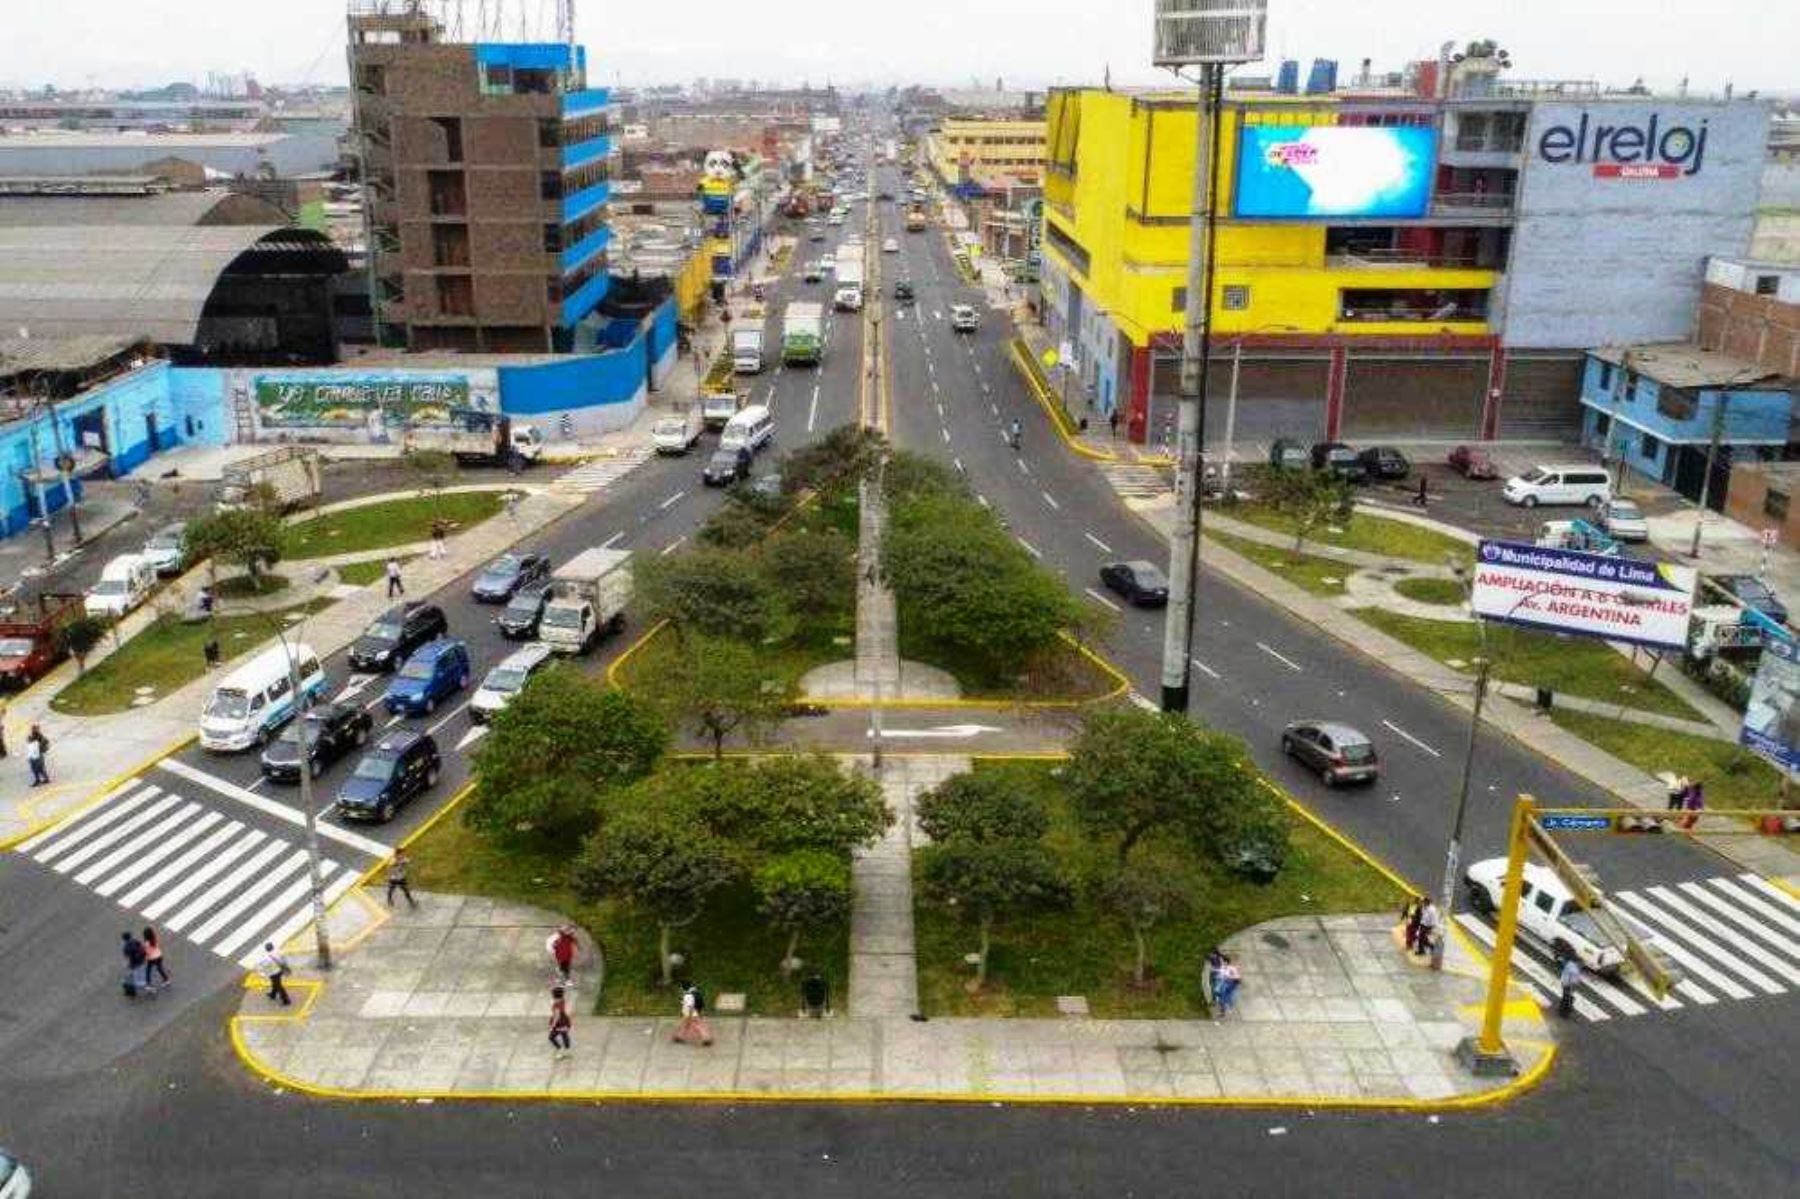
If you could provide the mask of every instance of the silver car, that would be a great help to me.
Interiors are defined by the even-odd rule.
[[[1350,782],[1374,782],[1379,775],[1379,761],[1374,746],[1367,736],[1351,726],[1331,721],[1295,721],[1284,728],[1281,740],[1282,751],[1317,772],[1327,786]]]

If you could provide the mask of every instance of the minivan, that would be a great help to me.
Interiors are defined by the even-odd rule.
[[[99,579],[88,591],[84,599],[84,611],[93,616],[120,618],[143,602],[156,584],[156,568],[150,560],[139,554],[127,553],[115,557],[106,564]]]
[[[228,752],[266,743],[297,710],[287,649],[278,644],[259,654],[224,678],[213,688],[203,708],[199,724],[199,740],[203,749]],[[317,655],[306,644],[294,646],[303,705],[309,706],[324,690],[328,682]]]
[[[1602,467],[1587,465],[1537,465],[1525,473],[1508,479],[1504,486],[1503,498],[1509,503],[1531,508],[1540,505],[1586,505],[1596,508],[1612,499],[1609,475]]]
[[[762,448],[774,435],[775,425],[772,414],[766,406],[752,405],[741,410],[732,416],[725,426],[720,438],[719,449],[724,450],[746,449],[754,453]]]
[[[466,686],[471,674],[470,658],[465,644],[461,640],[442,638],[421,647],[410,656],[390,683],[384,698],[385,707],[391,715],[432,714],[441,701]]]

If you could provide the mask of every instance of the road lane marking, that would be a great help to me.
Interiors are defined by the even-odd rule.
[[[1060,505],[1048,491],[1043,491],[1041,494],[1046,503],[1054,510],[1060,511]]]
[[[469,701],[465,700],[426,730],[428,733],[434,735],[454,718],[464,712],[469,707]]]
[[[812,393],[807,419],[806,428],[808,433],[814,432],[819,396],[819,389],[815,386]]]
[[[1142,709],[1154,712],[1160,711],[1159,705],[1133,689],[1129,694],[1130,701]]]
[[[189,877],[189,871],[202,862],[211,861],[221,848],[246,829],[236,820],[227,820],[224,824],[201,841],[162,868],[136,884],[131,890],[120,896],[117,901],[124,908],[134,911],[142,900],[176,879]],[[97,889],[98,893],[110,898],[110,886]]]
[[[57,872],[65,874],[82,865],[96,856],[109,850],[116,844],[134,835],[145,826],[151,824],[167,811],[181,801],[182,797],[173,793],[163,793],[149,806],[100,836],[88,842],[74,853],[51,864]],[[46,861],[45,855],[39,855],[39,861]]]
[[[688,493],[683,489],[670,496],[659,504],[659,510],[665,511],[678,502]]]
[[[1262,641],[1256,641],[1256,646],[1267,654],[1281,662],[1295,672],[1302,672],[1302,667]]]
[[[1021,457],[1015,459],[1016,464],[1022,473],[1029,476],[1031,472],[1025,460]]]
[[[1112,548],[1106,543],[1098,538],[1090,532],[1084,532],[1084,537],[1104,553],[1109,554],[1113,552]]]
[[[599,548],[604,549],[611,548],[619,542],[625,535],[624,531],[619,531],[600,544]]]
[[[301,814],[284,804],[262,797],[191,766],[177,758],[168,758],[157,764],[159,769],[190,780],[296,827],[304,827],[306,822]],[[390,846],[319,820],[317,826],[319,835],[332,839],[372,856],[385,857],[390,851]]]
[[[959,458],[953,458],[953,464],[956,470],[960,473],[965,473],[965,469],[964,465]]]
[[[1440,758],[1442,753],[1406,731],[1389,720],[1383,719],[1382,724],[1391,731],[1416,747],[1436,758]]]
[[[172,830],[123,869],[102,880],[91,888],[100,896],[109,897],[116,891],[130,884],[168,858],[179,854],[187,845],[211,831],[213,826],[225,819],[221,813],[194,805],[201,814],[198,820],[188,821]]]
[[[73,876],[75,882],[84,887],[90,887],[101,877],[168,836],[204,810],[198,803],[183,802],[181,796],[170,796],[171,800],[182,804],[172,810],[164,809],[159,814],[161,818],[138,830],[136,835],[116,846],[108,853],[92,861]]]
[[[471,725],[455,746],[456,750],[461,751],[480,739],[490,730],[491,725],[484,723]]]
[[[1122,611],[1119,605],[1103,595],[1093,588],[1089,587],[1084,592],[1089,598],[1116,613]]]
[[[945,418],[945,414],[943,406],[940,402],[935,402],[935,408],[942,422]]]
[[[975,497],[980,505],[984,508],[990,508],[991,506],[988,500],[985,496],[978,493]]]
[[[91,819],[76,822],[72,828],[66,824],[60,824],[18,845],[19,851],[47,863],[93,833],[119,819],[132,810],[160,794],[161,789],[153,785],[145,788],[142,778],[133,778],[110,793],[96,810],[100,813]],[[140,787],[145,789],[132,794],[133,790]]]
[[[945,443],[948,444],[951,439],[947,427],[941,427],[940,432]]]
[[[684,534],[659,551],[659,556],[666,556],[673,552],[687,540],[687,536]]]
[[[1035,558],[1042,559],[1042,554],[1038,549],[1022,538],[1016,538],[1019,544],[1029,553]]]
[[[999,415],[999,410],[997,404],[990,402],[990,411],[993,416],[998,417]]]
[[[1639,921],[1649,926],[1656,935],[1659,948],[1691,974],[1733,999],[1740,1000],[1751,998],[1752,993],[1711,961],[1700,956],[1698,950],[1691,950],[1678,939],[1668,924],[1668,917],[1639,897],[1629,892],[1614,892],[1609,897],[1617,904],[1621,904]]]
[[[191,872],[183,875],[181,881],[167,891],[158,895],[144,906],[143,913],[148,919],[159,919],[232,866],[241,857],[266,841],[277,849],[286,843],[278,839],[272,840],[260,829],[239,825],[234,821],[231,828],[245,833],[244,837],[233,839],[210,855],[193,864]],[[135,900],[143,898],[135,893],[121,898],[122,905],[135,907]]]
[[[1217,680],[1222,677],[1218,672],[1203,662],[1196,658],[1190,658],[1191,664],[1211,678]]]

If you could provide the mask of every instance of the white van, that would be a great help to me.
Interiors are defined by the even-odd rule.
[[[115,557],[106,564],[99,580],[86,592],[83,609],[90,615],[118,619],[139,605],[147,598],[157,581],[156,567],[153,561],[141,554],[127,553]]]
[[[266,743],[297,710],[291,683],[288,652],[280,643],[262,652],[215,685],[204,706],[199,724],[199,742],[204,749],[219,751],[235,751]],[[308,705],[319,698],[328,683],[317,655],[306,645],[295,646],[301,690]]]
[[[753,405],[743,409],[732,416],[725,426],[721,436],[719,446],[721,450],[734,451],[742,448],[754,453],[762,448],[774,435],[775,425],[771,411],[765,406]]]
[[[1609,475],[1604,468],[1592,465],[1537,465],[1525,473],[1508,479],[1504,486],[1503,498],[1509,503],[1531,508],[1541,505],[1586,505],[1596,508],[1610,500],[1612,495]]]

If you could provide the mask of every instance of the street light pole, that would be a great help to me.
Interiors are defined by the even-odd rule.
[[[1689,552],[1689,557],[1698,558],[1700,552],[1704,517],[1710,494],[1710,486],[1725,424],[1726,411],[1730,396],[1729,391],[1721,391],[1715,407],[1702,482]]]
[[[1483,647],[1483,655],[1477,659],[1473,709],[1466,745],[1457,799],[1440,890],[1441,912],[1448,913],[1453,910],[1457,875],[1461,854],[1464,823],[1471,787],[1473,765],[1485,695],[1488,689],[1490,662],[1486,654],[1484,621],[1475,616]]]
[[[305,823],[310,895],[315,935],[315,950],[318,969],[332,969],[332,958],[324,895],[322,854],[318,832],[318,817],[312,783],[312,763],[308,741],[309,736],[296,647],[290,643],[284,630],[276,626],[275,635],[287,659],[290,689],[294,697],[300,798]]]
[[[1240,332],[1234,340],[1232,364],[1227,402],[1223,457],[1220,474],[1221,490],[1229,494],[1235,443],[1235,420],[1243,343],[1247,337],[1257,333],[1275,331],[1294,331],[1294,326],[1283,324],[1274,324]]]

